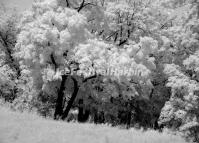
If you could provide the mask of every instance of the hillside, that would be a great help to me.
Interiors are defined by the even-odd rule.
[[[19,113],[13,112],[7,109],[8,108],[1,107],[0,112],[0,143],[186,143],[180,137],[171,135],[164,133],[158,133],[154,131],[150,131],[144,132],[133,129],[128,130],[123,130],[115,128],[107,127],[102,125],[84,124],[72,123],[56,122],[51,120],[43,119],[35,115],[24,113]]]

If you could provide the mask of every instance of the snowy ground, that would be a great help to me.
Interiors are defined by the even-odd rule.
[[[186,143],[180,137],[169,135],[165,133],[161,134],[154,131],[149,131],[145,132],[139,131],[133,129],[127,130],[123,130],[115,128],[108,127],[100,125],[86,124],[71,123],[59,122],[50,120],[42,119],[35,115],[28,114],[22,113],[24,114],[12,112],[6,108],[0,106],[0,143]]]

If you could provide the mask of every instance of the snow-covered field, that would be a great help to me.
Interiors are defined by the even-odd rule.
[[[153,131],[142,132],[134,129],[126,130],[108,127],[101,125],[88,124],[70,123],[65,123],[65,122],[43,119],[35,115],[24,113],[19,113],[13,112],[4,107],[0,107],[0,143],[185,143],[185,141],[179,137],[175,136],[165,133],[160,133]]]

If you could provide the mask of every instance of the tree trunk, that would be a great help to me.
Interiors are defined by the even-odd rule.
[[[74,101],[75,101],[75,99],[77,96],[79,89],[78,81],[72,76],[71,77],[72,81],[73,79],[74,86],[74,90],[72,95],[69,101],[68,102],[67,106],[64,112],[63,112],[63,108],[62,110],[62,114],[63,113],[61,118],[63,120],[65,120],[66,116],[67,117],[70,110],[72,106]],[[98,77],[95,75],[93,75],[84,79],[83,80],[82,82],[84,83],[91,79]],[[63,96],[62,99],[63,101]]]
[[[69,101],[68,100],[68,104],[63,114],[62,119],[63,120],[67,117],[70,110],[77,95],[79,90],[78,81],[73,77],[71,77],[74,83],[74,90],[72,95]]]
[[[65,83],[67,79],[68,76],[66,75],[62,75],[62,79],[60,87],[58,94],[58,98],[57,98],[55,111],[54,115],[54,119],[58,119],[62,116],[63,112],[63,100],[65,87]]]

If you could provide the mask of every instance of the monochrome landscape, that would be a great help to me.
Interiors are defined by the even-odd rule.
[[[0,2],[0,143],[195,143],[199,143],[199,0],[36,0],[18,1],[12,0],[4,1]]]

